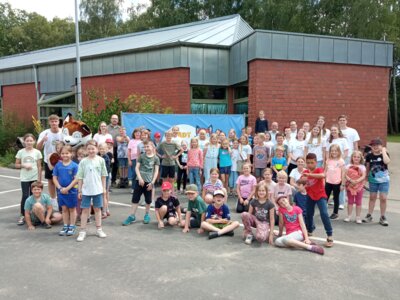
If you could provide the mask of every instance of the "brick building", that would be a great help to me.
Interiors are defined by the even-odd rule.
[[[363,143],[376,136],[386,137],[389,75],[392,66],[393,44],[388,42],[270,31],[252,29],[240,16],[234,15],[209,20],[81,43],[82,94],[84,109],[88,102],[87,91],[94,89],[109,94],[119,94],[122,99],[133,93],[150,95],[160,100],[166,106],[172,106],[174,113],[247,113],[249,124],[254,124],[259,110],[263,109],[270,121],[278,121],[282,128],[292,119],[297,120],[299,124],[307,120],[312,124],[319,115],[325,115],[328,127],[335,122],[339,114],[349,115],[349,125],[358,129]],[[20,118],[29,121],[33,115],[43,120],[51,113],[62,115],[76,110],[75,87],[76,82],[75,67],[75,45],[69,45],[0,58],[1,109],[3,113],[16,112]]]

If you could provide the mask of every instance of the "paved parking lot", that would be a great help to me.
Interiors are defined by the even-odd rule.
[[[0,169],[0,254],[1,262],[0,285],[0,299],[121,299],[125,298],[142,299],[203,299],[208,298],[231,299],[269,299],[277,297],[284,299],[292,298],[305,299],[397,299],[400,291],[400,237],[399,228],[400,201],[390,200],[388,213],[389,227],[382,227],[377,223],[357,225],[344,223],[342,214],[339,220],[333,222],[335,245],[322,256],[299,250],[280,249],[266,245],[261,246],[256,242],[249,246],[245,245],[241,238],[242,228],[238,229],[234,237],[223,237],[209,241],[206,236],[199,236],[194,230],[185,235],[177,228],[169,228],[159,231],[152,211],[152,222],[148,225],[141,224],[143,209],[138,210],[139,222],[126,227],[121,227],[121,222],[128,215],[131,196],[128,189],[122,190],[114,189],[112,195],[111,216],[104,221],[103,229],[109,235],[104,241],[94,236],[94,226],[90,225],[90,236],[82,243],[77,243],[75,238],[58,236],[59,227],[55,226],[50,230],[40,229],[31,232],[16,225],[19,209],[20,196],[18,170]],[[314,241],[321,243],[325,240],[323,227],[317,215]],[[229,199],[229,206],[233,209],[235,199]],[[181,196],[182,204],[186,206],[187,201]],[[235,219],[239,219],[238,214],[233,214]],[[375,221],[379,218],[376,212]]]

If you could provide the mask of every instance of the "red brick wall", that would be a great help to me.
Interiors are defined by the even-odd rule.
[[[32,115],[37,119],[37,101],[35,87],[35,83],[31,83],[27,84],[22,84],[6,86],[3,86],[3,113],[10,113],[15,112],[19,119],[29,123],[32,119]]]
[[[95,89],[101,92],[104,90],[107,95],[119,94],[121,99],[125,99],[131,94],[149,95],[161,101],[164,107],[168,106],[172,108],[174,113],[182,114],[185,113],[190,113],[190,93],[189,68],[172,69],[155,71],[150,71],[112,75],[91,77],[82,78],[82,91],[83,103],[84,109],[88,104],[88,98],[85,92],[91,89]]]
[[[297,121],[299,128],[305,120],[313,124],[319,115],[325,116],[327,127],[337,123],[337,117],[342,114],[348,115],[348,126],[358,129],[361,139],[360,145],[364,145],[371,139],[378,136],[385,139],[387,132],[387,115],[389,75],[389,68],[338,64],[298,62],[268,60],[256,60],[249,63],[249,124],[254,124],[259,110],[263,109],[269,122],[277,121],[281,130],[292,119]]]

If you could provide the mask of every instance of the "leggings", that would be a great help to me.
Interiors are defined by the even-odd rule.
[[[35,181],[30,181],[24,182],[26,181],[21,181],[22,199],[21,197],[20,211],[22,216],[24,216],[25,212],[24,206],[25,206],[26,199],[31,195],[32,195],[31,190],[31,184]]]
[[[325,186],[325,190],[327,197],[328,200],[330,196],[333,191],[334,208],[333,213],[338,214],[339,206],[339,199],[340,189],[341,183],[337,184],[331,184],[327,182],[326,182]]]
[[[177,180],[177,188],[179,191],[181,187],[181,183],[182,183],[182,187],[185,191],[186,187],[187,179],[187,171],[186,169],[182,169],[178,167]],[[183,164],[182,166],[184,166]]]

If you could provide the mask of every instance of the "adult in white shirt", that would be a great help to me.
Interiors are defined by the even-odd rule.
[[[304,157],[305,153],[306,142],[305,137],[305,133],[303,129],[299,129],[297,133],[297,134],[296,138],[290,141],[289,145],[289,149],[288,170],[288,174],[290,174],[292,170],[296,168],[297,167],[297,163],[296,162],[298,157]]]
[[[44,164],[45,174],[45,178],[48,179],[48,191],[53,204],[56,198],[56,190],[55,186],[53,182],[53,177],[52,170],[49,169],[48,162],[48,158],[50,154],[56,152],[56,142],[63,140],[62,130],[59,126],[60,122],[60,118],[57,115],[53,114],[48,117],[48,121],[51,128],[45,130],[39,134],[38,142],[36,146],[38,150],[43,150]]]
[[[296,139],[297,133],[297,124],[295,120],[291,120],[289,124],[291,132],[290,131],[291,140],[292,140]]]
[[[330,130],[326,128],[325,127],[325,117],[323,116],[319,116],[317,120],[316,124],[320,127],[322,136],[325,140],[328,140],[330,135]]]
[[[305,132],[306,136],[305,138],[308,142],[309,139],[311,134],[310,129],[310,123],[308,122],[304,122],[302,128]]]
[[[353,150],[358,150],[358,141],[360,141],[360,137],[358,133],[354,128],[348,127],[347,126],[347,116],[343,115],[338,116],[338,121],[339,127],[344,136],[347,140],[349,148],[348,156],[346,160],[345,160],[347,165],[350,161],[351,154],[355,151]]]
[[[276,144],[276,135],[279,131],[278,132],[279,125],[278,127],[278,122],[274,122],[276,121],[272,122],[271,126],[271,130],[269,132],[271,136],[271,140],[274,144],[275,146]]]
[[[112,135],[108,133],[107,125],[106,122],[102,122],[99,124],[98,133],[95,134],[93,138],[97,143],[97,145],[103,144],[107,142],[105,141],[108,139],[113,139]]]
[[[316,155],[317,159],[317,167],[323,167],[325,160],[326,145],[326,141],[322,136],[320,126],[316,125],[312,127],[310,138],[306,139],[307,143],[306,142],[305,156],[309,153],[313,153]]]

